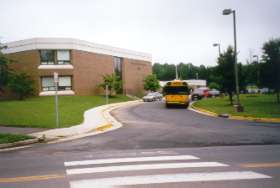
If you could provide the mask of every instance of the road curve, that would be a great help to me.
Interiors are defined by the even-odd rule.
[[[274,124],[251,122],[232,120],[222,118],[210,117],[185,109],[179,108],[166,109],[162,102],[158,102],[154,103],[143,103],[139,105],[121,108],[113,111],[112,114],[126,126],[121,131],[124,137],[115,141],[120,143],[122,139],[128,140],[122,147],[130,149],[134,148],[149,149],[157,147],[157,148],[211,146],[230,145],[247,145],[270,144],[280,144],[280,124]]]

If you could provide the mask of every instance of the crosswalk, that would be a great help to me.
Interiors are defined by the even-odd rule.
[[[271,178],[271,176],[251,171],[237,170],[227,170],[231,165],[213,161],[201,161],[200,158],[192,155],[170,155],[172,156],[162,155],[164,156],[140,157],[120,158],[98,159],[94,160],[72,161],[63,162],[66,169],[66,173],[70,180],[70,188],[91,188],[95,187],[102,188],[111,188],[121,186],[150,185],[157,184],[178,183],[201,182],[242,180],[263,179]],[[170,173],[165,172],[169,170],[176,170],[176,172]],[[204,169],[200,172],[194,171],[194,169]],[[123,175],[122,172],[126,172],[130,174]],[[106,173],[109,173],[109,177],[106,177]],[[161,170],[166,171],[161,174]],[[214,171],[210,170],[214,168],[216,169]],[[187,168],[188,172],[184,172]]]

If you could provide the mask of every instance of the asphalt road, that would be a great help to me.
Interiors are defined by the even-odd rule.
[[[209,117],[184,109],[165,109],[163,103],[147,103],[139,105],[126,107],[113,111],[114,116],[125,125],[120,129],[102,134],[72,141],[54,144],[38,144],[32,147],[14,151],[0,152],[0,187],[31,187],[69,187],[73,188],[82,187],[110,187],[114,185],[128,187],[214,187],[239,187],[279,187],[280,182],[280,127],[276,124],[267,124],[237,121]]]

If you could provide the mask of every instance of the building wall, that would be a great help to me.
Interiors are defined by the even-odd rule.
[[[98,86],[103,82],[102,76],[106,74],[110,74],[114,73],[114,64],[112,55],[108,55],[100,54],[78,50],[71,50],[71,64],[73,65],[73,69],[53,69],[49,70],[43,69],[37,69],[40,64],[40,55],[39,50],[28,50],[30,51],[25,51],[13,53],[6,55],[14,62],[9,66],[16,71],[23,71],[27,73],[31,76],[35,83],[35,87],[36,95],[39,95],[41,88],[41,76],[52,76],[53,72],[57,72],[61,76],[63,75],[72,76],[72,87],[76,95],[89,95],[100,94],[103,90]],[[138,60],[123,58],[122,71],[123,86],[125,94],[130,94],[135,95],[140,94],[144,92],[143,87],[143,81],[146,76],[152,73],[151,63],[147,61]]]
[[[143,94],[144,92],[143,82],[146,76],[150,74],[152,74],[152,67],[150,63],[146,61],[136,60],[128,59],[124,59],[123,64],[123,73],[124,91],[126,94],[139,95]]]
[[[108,55],[104,55],[88,52],[76,50],[72,50],[72,58],[74,69],[74,76],[73,80],[74,90],[77,95],[90,95],[97,94],[101,93],[99,85],[103,82],[102,76],[106,74],[110,74],[114,73],[113,57]]]

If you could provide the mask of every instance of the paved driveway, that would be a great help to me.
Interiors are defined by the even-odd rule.
[[[129,136],[130,142],[141,148],[166,147],[177,147],[200,146],[223,145],[240,145],[263,144],[280,144],[280,124],[259,123],[253,122],[246,122],[206,116],[186,109],[177,109],[179,108],[166,109],[163,102],[158,102],[154,103],[145,103],[140,105],[118,109],[113,111],[113,115],[127,126],[122,131],[124,135]]]

